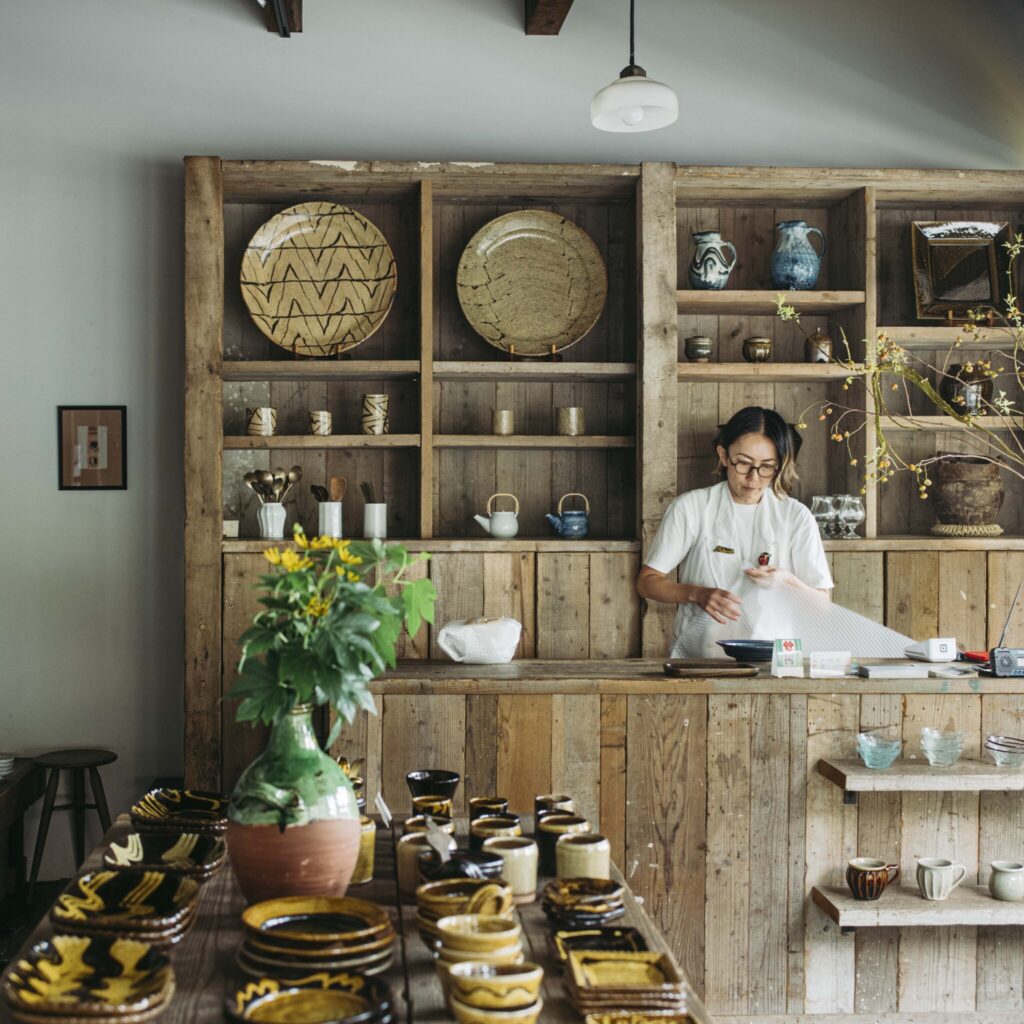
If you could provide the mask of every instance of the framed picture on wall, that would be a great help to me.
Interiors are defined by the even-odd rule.
[[[126,445],[126,406],[57,406],[59,490],[115,490],[126,489],[127,466]]]

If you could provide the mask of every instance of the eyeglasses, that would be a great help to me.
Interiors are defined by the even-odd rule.
[[[773,463],[763,463],[756,465],[754,463],[744,460],[735,460],[727,457],[729,463],[741,477],[748,477],[754,470],[762,479],[769,479],[775,475],[779,468]]]

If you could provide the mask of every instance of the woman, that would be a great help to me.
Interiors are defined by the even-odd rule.
[[[749,406],[736,413],[715,437],[720,484],[678,495],[667,509],[638,577],[637,592],[646,599],[678,605],[672,657],[703,657],[709,653],[702,642],[707,622],[702,612],[719,624],[739,620],[742,601],[736,593],[746,579],[765,586],[779,585],[828,595],[833,583],[816,523],[806,507],[787,495],[797,477],[795,462],[798,439],[777,411]],[[678,566],[678,583],[668,576]]]

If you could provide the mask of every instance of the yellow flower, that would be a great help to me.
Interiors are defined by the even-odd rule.
[[[269,548],[264,551],[264,557],[270,564],[275,565],[281,564],[281,554],[277,548]]]
[[[305,609],[306,614],[310,617],[314,618],[323,616],[330,610],[331,601],[314,596],[309,601]]]
[[[309,548],[310,544],[309,540],[299,526],[296,526],[294,533],[294,540],[299,548],[305,550]]]
[[[357,573],[348,570],[347,575],[347,579],[351,582],[359,582],[359,577]]]
[[[280,554],[280,563],[287,573],[303,570],[312,567],[313,563],[311,559],[296,552],[292,551],[286,551]]]

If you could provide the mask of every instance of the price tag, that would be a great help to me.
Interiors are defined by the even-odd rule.
[[[777,678],[790,677],[802,678],[804,674],[804,661],[802,647],[802,641],[798,639],[775,639],[771,667],[771,675]]]
[[[375,805],[381,817],[383,824],[387,827],[391,827],[392,817],[390,810],[379,791],[375,799]]]

